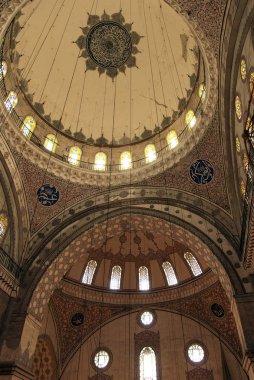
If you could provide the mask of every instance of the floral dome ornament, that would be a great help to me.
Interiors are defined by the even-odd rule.
[[[77,40],[76,43],[81,51],[81,57],[85,58],[86,62],[86,71],[93,71],[97,70],[100,75],[104,73],[113,79],[120,73],[125,73],[127,68],[137,67],[136,62],[136,55],[139,51],[136,45],[139,44],[141,37],[134,31],[132,31],[132,24],[126,23],[121,10],[121,11],[110,16],[105,11],[101,17],[89,14],[87,22],[87,26],[81,29],[83,33]]]

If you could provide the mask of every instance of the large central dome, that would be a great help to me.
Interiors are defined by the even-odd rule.
[[[120,3],[114,0],[99,0],[95,2],[91,0],[36,0],[27,4],[16,18],[13,48],[14,65],[26,99],[41,118],[65,134],[82,141],[91,143],[120,145],[145,139],[169,125],[178,118],[190,99],[197,79],[199,67],[199,48],[189,28],[178,14],[164,1],[147,0],[143,1],[130,0]]]

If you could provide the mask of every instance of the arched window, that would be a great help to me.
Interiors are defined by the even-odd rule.
[[[149,275],[148,268],[144,266],[143,266],[139,268],[139,290],[149,290],[150,288],[149,279]]]
[[[254,71],[252,71],[250,75],[250,91],[252,94],[254,83]],[[254,92],[253,94],[253,99],[254,97]]]
[[[193,110],[189,110],[186,115],[185,122],[186,120],[186,124],[190,130],[191,129],[195,126],[197,120]]]
[[[199,96],[202,102],[204,102],[204,101],[206,97],[206,89],[204,84],[202,83],[199,88]]]
[[[145,147],[145,153],[146,163],[150,163],[156,160],[157,156],[156,149],[154,145],[152,144],[150,144]]]
[[[236,136],[236,149],[237,153],[240,153],[241,149],[241,146],[240,141],[238,136]]]
[[[242,115],[242,110],[241,101],[239,96],[236,96],[235,101],[235,107],[236,115],[239,121],[240,119],[241,121]]]
[[[248,173],[249,164],[249,160],[247,155],[248,154],[244,153],[243,160],[243,166],[246,173]]]
[[[2,61],[2,63],[0,73],[0,79],[4,78],[7,74],[8,67],[6,62],[4,61]]]
[[[165,275],[167,279],[167,280],[169,286],[174,285],[176,285],[178,282],[173,268],[170,262],[164,262],[162,265]]]
[[[97,266],[97,262],[93,260],[90,260],[87,265],[85,269],[85,271],[82,279],[82,283],[84,284],[91,285],[92,283],[94,274]]]
[[[8,224],[8,220],[7,215],[3,214],[0,214],[0,239],[4,237],[7,229]]]
[[[106,169],[107,157],[105,153],[103,152],[99,152],[95,155],[95,159],[94,170],[101,171],[105,171]]]
[[[154,350],[150,347],[144,347],[141,352],[140,355],[139,359],[140,375],[140,380],[157,380],[157,379],[156,356]]]
[[[127,151],[126,151],[122,153],[121,152],[120,160],[120,164],[121,170],[124,170],[131,169],[132,165],[132,157],[131,152]]]
[[[36,122],[33,117],[29,116],[27,116],[24,121],[22,126],[21,129],[22,132],[25,137],[30,138],[36,126]]]
[[[246,61],[243,57],[241,60],[240,67],[240,71],[242,80],[245,81],[245,80],[247,76],[247,66]]]
[[[82,150],[78,147],[75,146],[70,148],[69,153],[68,162],[73,165],[78,166],[80,165],[81,156],[82,154]]]
[[[175,131],[170,131],[167,136],[167,143],[170,150],[175,148],[178,144],[178,139],[177,135]]]
[[[246,186],[244,181],[242,179],[241,184],[241,194],[243,199],[245,199],[246,190]]]
[[[54,153],[55,153],[56,148],[58,143],[56,136],[52,134],[48,134],[46,138],[44,144],[45,149],[46,149],[51,152]]]
[[[198,275],[202,274],[202,270],[198,262],[195,257],[194,257],[192,253],[188,252],[187,251],[184,255],[184,257],[188,264],[194,276],[198,276]]]
[[[110,289],[115,290],[119,290],[121,285],[121,280],[122,268],[119,266],[114,266],[112,269],[110,284]]]
[[[12,91],[11,91],[8,96],[4,103],[6,108],[9,111],[7,112],[11,112],[16,106],[18,102],[18,98],[16,93]]]

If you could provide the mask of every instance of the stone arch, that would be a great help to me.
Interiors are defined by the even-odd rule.
[[[36,378],[48,380],[57,380],[58,376],[57,360],[53,345],[51,338],[47,335],[40,335],[38,339],[34,356],[32,370]]]
[[[20,252],[22,252],[25,240],[28,238],[29,228],[29,221],[25,195],[21,177],[17,165],[11,152],[5,140],[0,135],[0,152],[1,150],[0,159],[2,168],[0,176],[1,182],[5,196],[10,218],[12,243],[10,255],[13,260],[17,263],[21,262]]]
[[[119,234],[121,233],[121,223],[128,222],[129,210],[119,210],[119,214],[114,214],[110,215],[108,220],[104,218],[104,221],[98,222],[90,229],[80,235],[71,242],[57,257],[48,267],[41,277],[29,303],[28,311],[36,318],[41,320],[43,315],[43,308],[48,302],[55,287],[59,283],[69,267],[73,265],[80,257],[84,256],[90,247],[102,247],[108,236]],[[202,241],[202,235],[195,235],[190,226],[184,225],[178,220],[168,222],[164,220],[157,215],[139,210],[132,210],[132,223],[137,224],[138,228],[149,227],[154,231],[163,229],[167,235],[173,234],[179,242],[184,242],[188,240],[190,248],[197,254],[197,258],[201,254],[206,260],[209,266],[218,276],[229,298],[232,299],[233,291],[230,280],[230,273],[234,278],[234,282],[238,282],[239,286],[238,291],[241,291],[241,285],[236,275],[226,260],[219,262],[219,257],[223,258],[224,254],[208,238],[203,236],[203,239],[207,244]]]

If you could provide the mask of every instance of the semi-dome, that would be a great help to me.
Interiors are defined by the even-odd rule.
[[[107,240],[100,246],[93,247],[86,252],[88,253],[72,267],[66,276],[67,280],[83,286],[88,286],[94,289],[98,289],[103,288],[107,290],[134,292],[159,290],[167,289],[192,282],[196,278],[198,279],[209,272],[209,267],[207,263],[199,252],[194,252],[191,248],[174,238],[171,237],[169,232],[162,227],[160,233],[155,227],[154,220],[147,219],[146,227],[140,225],[141,217],[135,216],[130,223],[127,218],[123,218],[118,226],[115,226],[114,233],[108,232]],[[95,229],[91,238],[92,241],[96,241],[100,235],[107,233],[107,227],[104,225]]]

